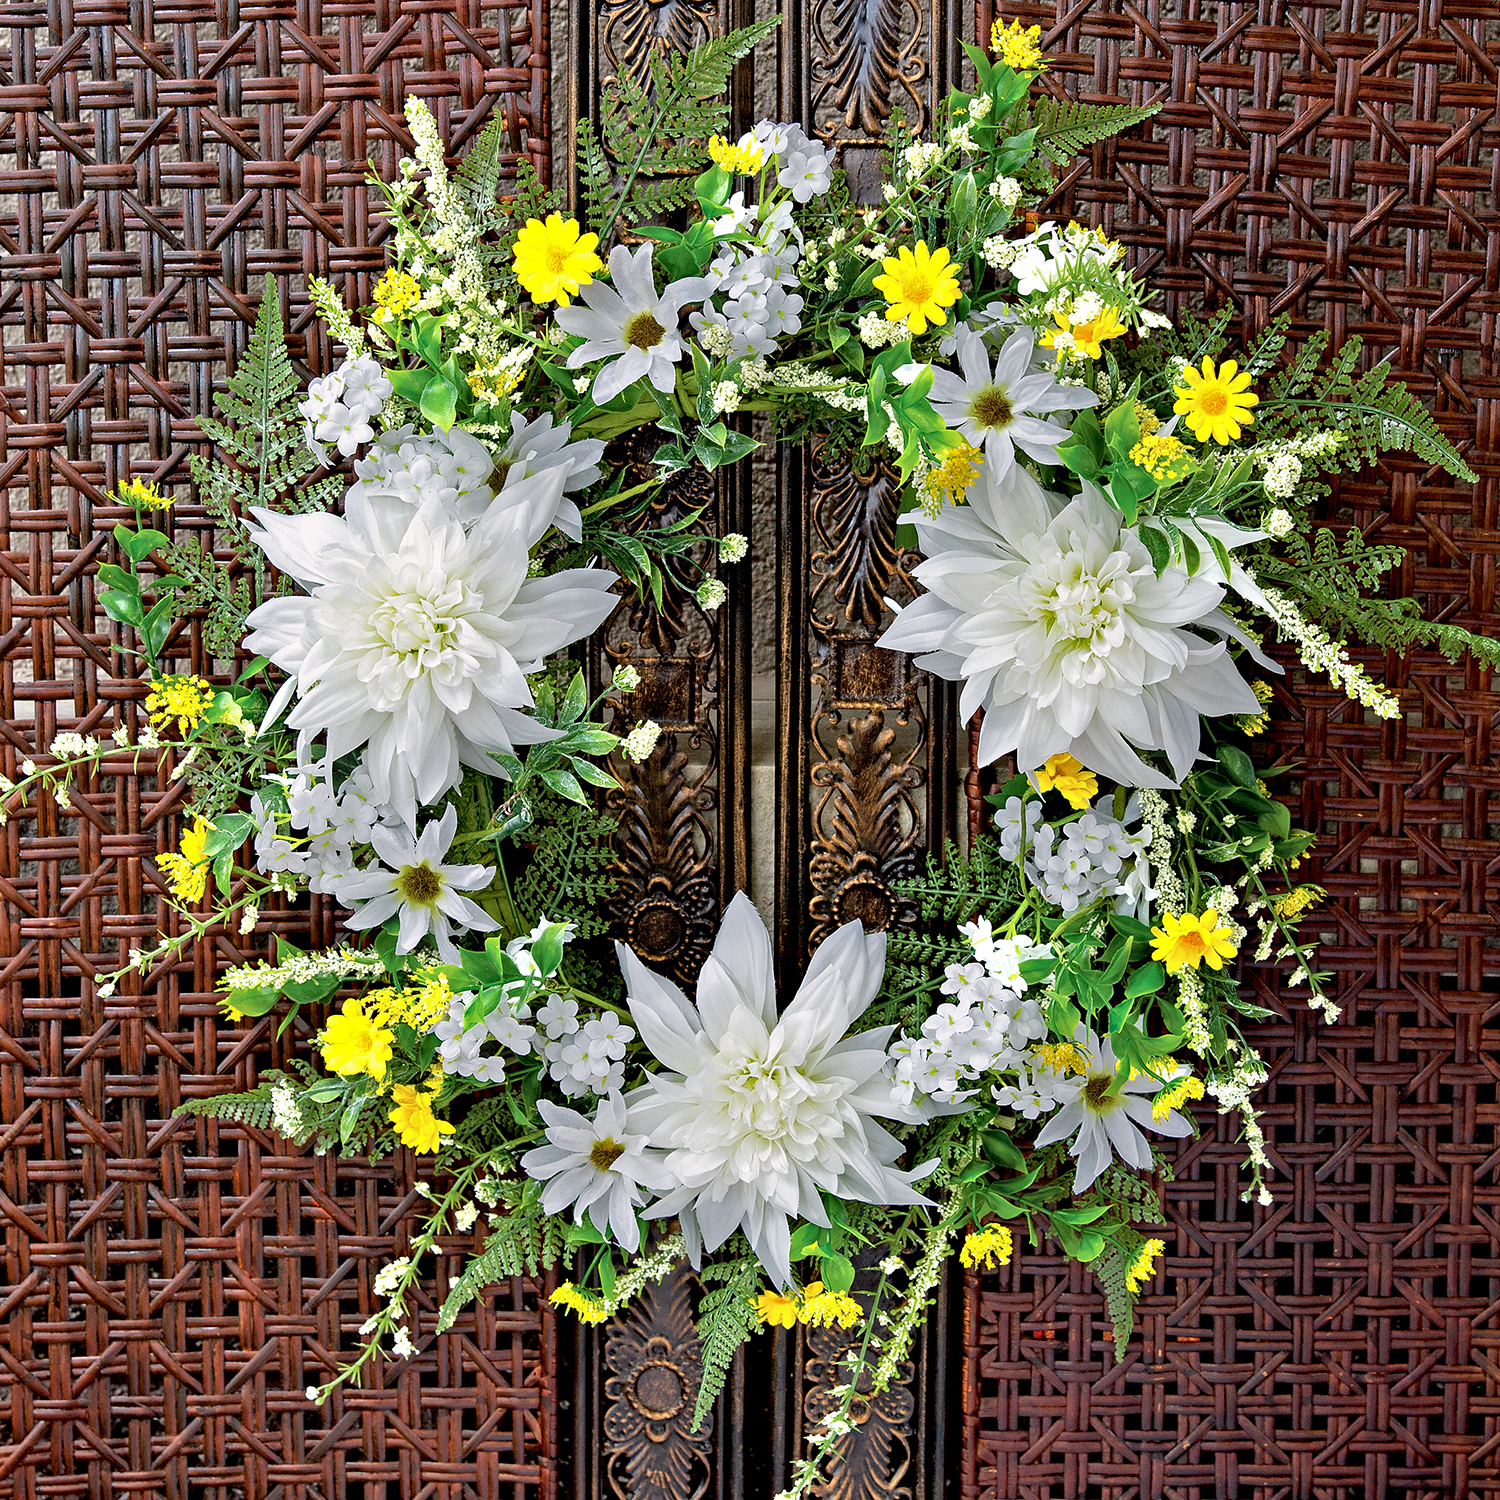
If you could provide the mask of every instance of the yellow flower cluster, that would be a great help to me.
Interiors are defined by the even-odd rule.
[[[968,441],[961,441],[958,446],[950,449],[940,464],[929,472],[924,482],[927,503],[923,507],[930,514],[937,515],[945,501],[955,505],[964,503],[967,490],[982,469],[983,453]]]
[[[812,1282],[804,1289],[802,1301],[797,1314],[799,1321],[813,1327],[840,1327],[846,1329],[854,1327],[863,1313],[857,1301],[847,1293],[827,1290],[821,1282]]]
[[[372,293],[376,310],[374,320],[382,324],[403,319],[416,308],[422,297],[422,286],[412,275],[393,267],[386,271]]]
[[[979,1232],[968,1234],[960,1251],[960,1262],[966,1268],[995,1269],[1010,1262],[1013,1252],[1013,1238],[1009,1227],[992,1223],[984,1226]]]
[[[1191,465],[1188,449],[1177,437],[1167,434],[1153,433],[1143,435],[1130,451],[1129,460],[1162,482],[1182,477]]]
[[[1127,330],[1125,325],[1119,321],[1116,309],[1107,307],[1090,319],[1076,323],[1067,315],[1057,312],[1053,314],[1056,327],[1044,332],[1038,341],[1042,347],[1053,348],[1060,335],[1067,334],[1071,339],[1071,344],[1063,346],[1094,361],[1102,358],[1102,342],[1124,335]]]
[[[1076,810],[1086,809],[1098,792],[1097,776],[1069,753],[1063,752],[1050,757],[1041,769],[1031,774],[1039,792],[1055,790]]]
[[[424,984],[399,990],[388,987],[371,992],[362,998],[370,1019],[378,1027],[392,1028],[403,1023],[420,1032],[428,1032],[447,1015],[453,997],[447,978],[440,975]]]
[[[205,892],[209,871],[204,851],[206,840],[214,825],[201,815],[196,818],[193,828],[182,835],[178,853],[167,853],[157,856],[157,864],[167,876],[174,895],[180,900],[191,904],[201,900]]]
[[[122,484],[119,488],[118,494],[121,501],[134,507],[153,511],[166,509],[173,503],[172,496],[163,494],[156,485],[137,479],[130,479]]]
[[[1152,1112],[1154,1123],[1161,1124],[1167,1120],[1172,1110],[1179,1108],[1189,1100],[1201,1099],[1204,1095],[1204,1086],[1196,1076],[1190,1074],[1170,1084],[1153,1099]]]
[[[1324,888],[1314,884],[1308,884],[1300,887],[1273,901],[1271,909],[1276,917],[1284,921],[1294,921],[1326,895]]]
[[[1210,909],[1200,916],[1189,912],[1179,917],[1168,914],[1164,917],[1164,928],[1153,927],[1152,958],[1163,961],[1169,974],[1175,974],[1185,966],[1196,970],[1205,961],[1210,969],[1217,971],[1238,952],[1237,944],[1219,924],[1219,912]]]
[[[1044,72],[1046,65],[1040,46],[1041,28],[1037,24],[1025,29],[1018,18],[1007,27],[1001,20],[995,20],[991,35],[991,48],[997,60],[1008,65],[1017,72],[1035,70]]]
[[[1165,1253],[1165,1242],[1160,1239],[1149,1239],[1137,1253],[1126,1272],[1127,1282],[1133,1294],[1139,1295],[1146,1282],[1150,1280],[1154,1274],[1156,1261]]]
[[[592,1298],[578,1289],[570,1282],[565,1282],[553,1292],[549,1300],[555,1305],[570,1309],[584,1324],[600,1324],[608,1317],[603,1307]]]
[[[368,1075],[378,1080],[383,1079],[393,1052],[393,1032],[366,1014],[365,999],[345,1000],[340,1015],[330,1016],[318,1040],[325,1067],[331,1072],[346,1076]]]
[[[790,1329],[798,1322],[816,1327],[837,1326],[852,1328],[861,1316],[861,1307],[849,1294],[827,1290],[822,1282],[816,1280],[791,1297],[774,1290],[763,1291],[756,1300],[756,1313],[761,1324]]]
[[[524,367],[496,365],[471,371],[466,377],[472,393],[479,400],[497,403],[515,389],[520,380]]]
[[[929,325],[941,325],[947,322],[946,309],[958,300],[961,294],[957,268],[952,264],[949,251],[942,247],[930,253],[925,241],[919,241],[914,249],[902,246],[895,257],[882,259],[884,275],[874,278],[873,286],[887,298],[887,320],[893,322],[905,320],[912,335],[919,336],[926,332]]]
[[[1032,1049],[1033,1058],[1046,1067],[1056,1072],[1086,1075],[1088,1068],[1088,1060],[1074,1043],[1064,1042],[1040,1045]]]
[[[156,729],[164,729],[175,719],[179,736],[185,736],[200,721],[213,699],[214,692],[206,680],[196,676],[188,675],[156,679],[144,703],[152,724]]]
[[[1269,704],[1275,692],[1270,684],[1261,679],[1257,679],[1250,684],[1257,698],[1263,706],[1262,711],[1257,714],[1236,716],[1236,724],[1242,732],[1252,737],[1264,732],[1270,721],[1270,716],[1265,706]],[[1264,782],[1259,785],[1265,791]]]
[[[1162,425],[1161,420],[1153,409],[1143,403],[1138,402],[1134,405],[1140,432],[1144,435],[1149,435],[1158,431]]]
[[[388,1116],[401,1143],[420,1153],[435,1153],[440,1149],[444,1136],[453,1134],[455,1129],[453,1125],[436,1117],[433,1107],[437,1087],[435,1083],[432,1093],[424,1092],[415,1086],[398,1084],[392,1088],[394,1107]]]
[[[757,141],[744,146],[739,146],[718,135],[712,135],[708,143],[709,155],[716,165],[731,175],[750,175],[758,172],[764,161],[764,151]]]

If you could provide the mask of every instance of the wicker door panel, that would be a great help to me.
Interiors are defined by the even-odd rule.
[[[1272,1068],[1263,1118],[1277,1172],[1270,1207],[1240,1202],[1236,1127],[1200,1109],[1203,1137],[1182,1149],[1165,1192],[1166,1267],[1146,1292],[1136,1340],[1117,1351],[1090,1276],[1056,1257],[1029,1254],[970,1288],[963,1494],[976,1500],[1046,1497],[1493,1496],[1500,1493],[1496,1438],[1500,1372],[1494,1360],[1500,1247],[1494,1015],[1497,990],[1494,725],[1500,704],[1485,673],[1418,652],[1406,661],[1365,658],[1402,691],[1404,718],[1380,725],[1296,670],[1278,686],[1270,749],[1303,764],[1291,781],[1298,821],[1323,833],[1308,878],[1327,887],[1322,964],[1336,973],[1341,1020],[1325,1027],[1268,967],[1248,972],[1256,999],[1276,1012],[1254,1035]],[[1003,7],[1042,27],[1045,47],[1059,58],[1047,86],[1093,100],[1163,101],[1153,126],[1073,164],[1055,209],[1106,228],[1165,292],[1167,313],[1231,303],[1250,332],[1289,312],[1295,336],[1364,337],[1367,360],[1387,358],[1432,407],[1481,480],[1471,488],[1399,459],[1340,486],[1328,515],[1411,550],[1391,589],[1421,598],[1425,611],[1494,634],[1499,389],[1495,319],[1500,25],[1495,7],[1148,6]]]
[[[0,1495],[229,1497],[457,1494],[532,1496],[554,1488],[551,1326],[531,1285],[506,1285],[449,1334],[318,1411],[300,1393],[326,1376],[374,1305],[373,1271],[405,1245],[401,1216],[415,1204],[411,1162],[286,1158],[271,1134],[170,1119],[180,1099],[247,1086],[308,1038],[307,1018],[278,1040],[272,1022],[228,1023],[213,1003],[217,971],[268,953],[274,933],[304,944],[333,935],[329,907],[265,913],[253,934],[218,937],[104,1000],[92,980],[173,927],[150,856],[176,846],[184,787],[173,760],[118,755],[65,806],[48,796],[10,812],[1,858],[0,1203],[4,1262],[0,1300]],[[0,5],[0,327],[3,331],[0,762],[9,777],[65,730],[104,736],[119,722],[140,736],[144,686],[95,600],[94,570],[114,558],[115,486],[131,474],[156,481],[176,497],[169,523],[180,536],[210,527],[190,485],[186,456],[201,444],[195,423],[245,344],[265,273],[273,273],[297,359],[313,373],[332,351],[310,338],[305,276],[327,276],[364,302],[383,259],[365,163],[389,174],[410,144],[401,110],[407,91],[426,98],[455,147],[498,112],[515,151],[547,170],[547,12],[530,4],[144,4]],[[224,679],[194,624],[169,642],[170,669]],[[435,1297],[457,1266],[457,1243],[438,1263]]]

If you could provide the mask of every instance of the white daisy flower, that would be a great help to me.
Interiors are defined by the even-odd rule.
[[[445,963],[458,964],[460,956],[450,934],[450,922],[474,931],[494,931],[500,924],[461,892],[484,889],[495,872],[485,865],[450,865],[443,862],[456,833],[457,810],[450,805],[439,820],[429,820],[416,839],[406,830],[375,826],[370,835],[373,850],[387,868],[372,867],[341,877],[334,886],[339,900],[355,909],[346,924],[357,931],[376,927],[399,914],[398,954],[410,953],[430,933]]]
[[[710,287],[702,277],[680,278],[659,295],[655,290],[652,243],[645,244],[633,253],[625,246],[616,246],[609,257],[609,285],[597,280],[580,290],[581,302],[555,311],[557,325],[586,340],[569,355],[567,368],[576,368],[600,360],[607,360],[594,379],[592,398],[601,405],[644,377],[661,393],[673,390],[677,366],[686,349],[677,329],[683,305],[703,299]]]
[[[647,1189],[654,1191],[671,1186],[675,1180],[660,1158],[649,1151],[647,1135],[632,1131],[629,1111],[616,1091],[600,1102],[594,1119],[541,1099],[536,1106],[546,1124],[547,1145],[530,1150],[521,1159],[521,1166],[533,1178],[546,1182],[542,1197],[543,1212],[555,1214],[572,1205],[575,1223],[581,1223],[586,1212],[598,1208],[593,1217],[596,1229],[607,1225],[615,1241],[629,1254],[639,1251],[640,1239],[636,1208],[647,1202]]]
[[[562,534],[574,541],[582,540],[582,517],[575,502],[567,498],[567,493],[585,488],[601,479],[605,442],[599,439],[572,440],[572,424],[566,420],[555,422],[551,413],[544,413],[528,421],[522,413],[514,412],[511,417],[511,438],[495,462],[506,488],[554,467],[562,467],[567,474],[554,523]]]
[[[1173,1139],[1192,1135],[1193,1127],[1186,1117],[1172,1109],[1160,1121],[1153,1116],[1152,1098],[1160,1091],[1164,1080],[1148,1075],[1135,1076],[1116,1089],[1118,1063],[1108,1036],[1102,1040],[1083,1023],[1075,1031],[1075,1045],[1089,1061],[1086,1074],[1053,1081],[1052,1095],[1062,1105],[1036,1136],[1037,1147],[1076,1137],[1069,1153],[1078,1163],[1072,1190],[1076,1194],[1086,1191],[1106,1169],[1116,1153],[1132,1168],[1144,1171],[1151,1167],[1151,1148],[1140,1126]],[[1172,1077],[1184,1076],[1190,1070],[1180,1067]]]
[[[1002,473],[1010,464],[1016,447],[1041,463],[1057,463],[1056,445],[1069,437],[1068,428],[1043,419],[1041,414],[1096,405],[1098,395],[1082,387],[1061,387],[1050,372],[1032,367],[1035,331],[1024,327],[1011,334],[1001,348],[992,368],[984,338],[978,331],[968,330],[958,336],[956,347],[962,376],[935,367],[929,400],[946,425],[988,452]],[[898,374],[905,379],[914,379],[922,365],[907,365]]]

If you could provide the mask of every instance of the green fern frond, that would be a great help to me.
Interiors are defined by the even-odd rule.
[[[1033,109],[1030,123],[1038,130],[1036,146],[1058,163],[1064,163],[1096,143],[1112,138],[1159,113],[1163,107],[1160,103],[1142,106],[1122,105],[1098,105],[1072,100],[1040,100]]]
[[[696,1431],[712,1408],[725,1383],[735,1354],[760,1325],[754,1299],[760,1278],[758,1262],[751,1256],[713,1266],[713,1273],[725,1277],[725,1284],[704,1293],[698,1308],[697,1329],[702,1348],[702,1376],[695,1405],[692,1430]],[[704,1280],[708,1279],[709,1267],[705,1267]]]
[[[436,1332],[443,1333],[453,1326],[460,1312],[489,1286],[502,1279],[525,1275],[536,1277],[557,1263],[565,1251],[566,1221],[542,1212],[539,1199],[527,1201],[524,1182],[502,1184],[500,1200],[508,1205],[508,1213],[491,1218],[492,1229],[481,1252],[469,1260],[450,1290],[439,1312]]]
[[[226,1093],[184,1101],[175,1108],[174,1114],[242,1124],[258,1129],[270,1129],[272,1121],[272,1084],[263,1084],[255,1089],[244,1093]]]

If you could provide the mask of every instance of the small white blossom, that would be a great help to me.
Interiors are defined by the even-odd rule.
[[[645,761],[652,754],[661,735],[660,727],[652,720],[646,720],[639,724],[625,736],[621,743],[620,752],[628,762],[639,763]]]
[[[749,545],[747,537],[738,533],[728,533],[719,539],[718,548],[718,558],[721,563],[735,563],[741,561],[747,554]]]
[[[724,603],[728,596],[727,586],[718,579],[705,579],[699,586],[696,592],[696,600],[700,608],[707,612],[714,612]]]

